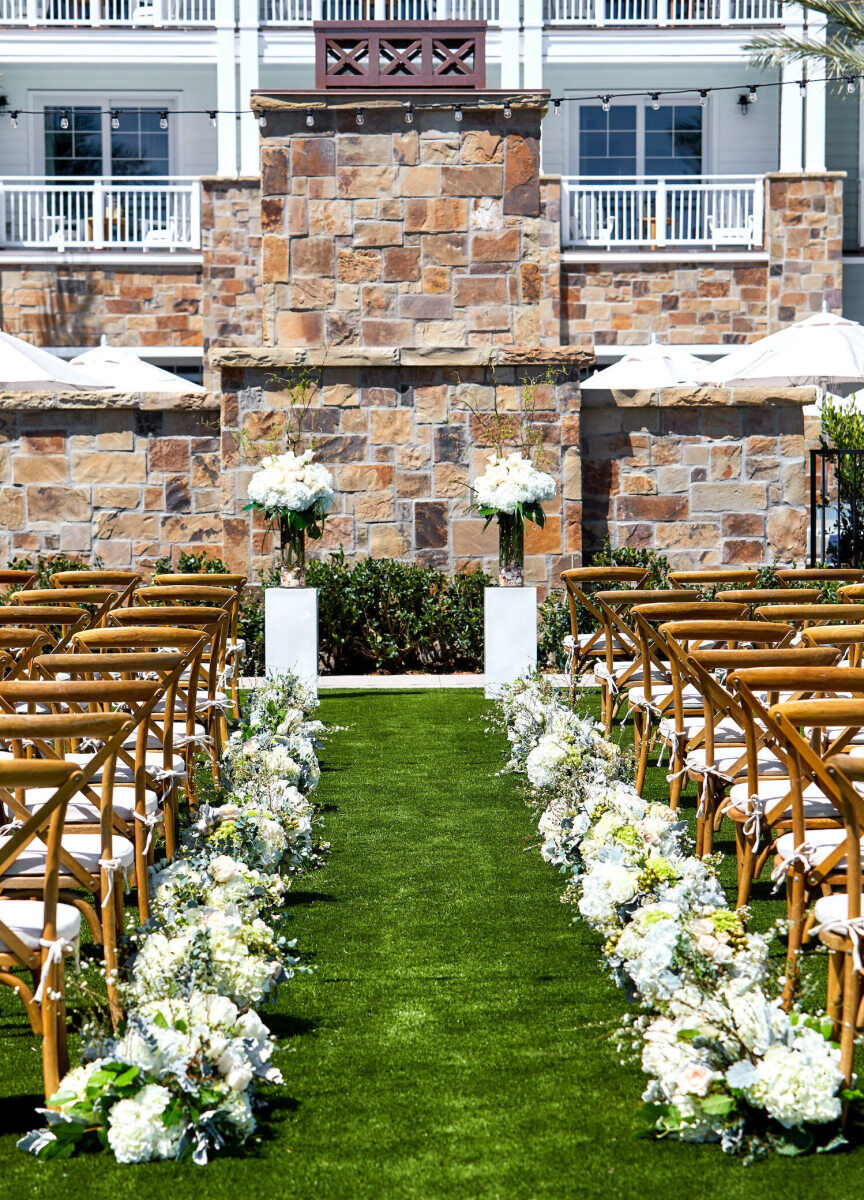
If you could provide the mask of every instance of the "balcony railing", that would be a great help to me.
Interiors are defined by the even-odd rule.
[[[694,176],[690,177],[565,177],[562,181],[562,245],[569,247],[612,249],[630,247],[662,249],[669,247],[753,248],[762,244],[764,216],[764,176]]]
[[[214,26],[216,21],[216,0],[0,0],[0,26],[113,26],[180,27]],[[499,0],[259,0],[259,18],[262,25],[301,27],[310,27],[315,20],[383,20],[406,21],[443,19],[484,20],[495,25],[499,20]]]
[[[546,0],[544,16],[547,23],[558,25],[621,26],[696,25],[745,25],[778,24],[782,22],[782,0]]]
[[[310,26],[314,20],[376,21],[483,20],[496,25],[499,20],[499,0],[316,0],[272,0],[259,0],[259,16],[262,25],[279,26]]]
[[[0,248],[64,250],[128,250],[153,251],[196,250],[200,248],[200,183],[197,179],[69,178],[7,178],[0,181]]]

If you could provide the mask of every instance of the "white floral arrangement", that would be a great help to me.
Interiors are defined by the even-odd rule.
[[[746,930],[747,912],[730,910],[713,860],[695,858],[685,826],[666,805],[644,801],[623,776],[623,759],[598,725],[575,716],[550,685],[536,677],[518,680],[504,691],[498,706],[510,746],[508,768],[525,776],[538,817],[541,855],[567,875],[563,898],[604,940],[604,953],[617,981],[643,1009],[630,1026],[649,1083],[643,1096],[655,1135],[721,1143],[722,1149],[748,1159],[774,1149],[787,1155],[816,1145],[826,1150],[843,1141],[836,1132],[844,1098],[839,1047],[830,1039],[831,1025],[821,1017],[783,1010],[768,963],[768,938]]]
[[[123,1164],[190,1157],[201,1165],[218,1150],[241,1146],[255,1130],[255,1082],[282,1083],[281,1073],[271,1063],[275,1043],[255,1008],[302,967],[294,947],[280,932],[282,906],[291,876],[317,865],[327,844],[315,844],[315,811],[304,792],[315,787],[319,774],[316,751],[324,727],[311,717],[318,703],[293,675],[270,679],[255,694],[243,713],[244,727],[229,740],[223,767],[222,804],[201,803],[194,822],[182,833],[178,856],[152,873],[151,919],[132,938],[136,953],[122,968],[120,984],[127,1017],[117,1033],[92,1030],[79,1065],[67,1073],[45,1112],[46,1126],[23,1137],[18,1145],[42,1158],[65,1157],[86,1146],[103,1145]]]
[[[552,476],[537,469],[530,460],[520,453],[515,452],[505,456],[493,453],[488,456],[486,470],[474,481],[475,503],[482,516],[493,517],[500,513],[509,515],[520,514],[527,519],[536,520],[536,513],[542,502],[554,498],[558,486]]]
[[[253,506],[268,514],[309,513],[314,511],[316,519],[321,520],[332,508],[335,500],[332,475],[325,466],[314,461],[314,452],[309,450],[299,455],[291,451],[264,458],[248,484],[248,499]]]

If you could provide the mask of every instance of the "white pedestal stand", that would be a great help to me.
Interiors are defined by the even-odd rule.
[[[317,692],[318,654],[318,603],[317,588],[292,588],[272,587],[265,590],[265,665],[267,675],[294,672],[304,684]]]
[[[484,589],[484,605],[485,627],[484,631],[485,693],[487,698],[496,698],[504,685],[511,683],[518,677],[536,669],[537,661],[537,592],[535,587],[495,587]]]

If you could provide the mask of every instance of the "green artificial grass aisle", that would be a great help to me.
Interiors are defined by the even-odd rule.
[[[514,777],[496,776],[504,741],[484,730],[487,707],[478,691],[323,693],[322,720],[349,727],[329,738],[319,799],[327,807],[324,834],[334,845],[326,868],[294,886],[294,932],[316,971],[289,984],[265,1015],[282,1040],[277,1059],[288,1085],[272,1091],[273,1107],[260,1141],[245,1154],[216,1160],[206,1168],[171,1163],[119,1168],[106,1156],[43,1164],[14,1149],[14,1134],[30,1126],[40,1078],[36,1047],[14,1002],[4,994],[0,1011],[0,1124],[3,1128],[0,1197],[117,1200],[289,1197],[295,1200],[531,1200],[606,1197],[645,1200],[765,1200],[851,1188],[864,1171],[861,1153],[766,1161],[746,1169],[714,1148],[647,1142],[634,1138],[643,1080],[638,1067],[619,1065],[613,1036],[628,1005],[601,967],[599,942],[558,901],[562,879],[538,858],[530,814]],[[659,793],[663,773],[654,771],[648,785]]]

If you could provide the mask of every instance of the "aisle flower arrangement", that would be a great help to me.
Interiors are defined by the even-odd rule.
[[[183,833],[177,858],[153,871],[151,920],[135,932],[119,979],[126,1017],[117,1031],[91,1027],[78,1065],[67,1074],[44,1114],[48,1125],[25,1136],[18,1145],[43,1158],[67,1157],[84,1148],[103,1146],[122,1164],[189,1157],[203,1165],[214,1152],[241,1145],[255,1130],[256,1081],[282,1084],[281,1072],[270,1063],[275,1042],[255,1009],[302,967],[291,942],[281,932],[283,900],[292,877],[315,867],[327,847],[315,838],[316,812],[309,798],[320,777],[316,752],[323,727],[312,715],[318,700],[292,676],[281,676],[256,689],[228,743],[222,765],[222,784]]]
[[[768,938],[746,931],[746,912],[730,911],[713,860],[694,857],[686,827],[667,805],[643,801],[627,778],[624,758],[598,725],[573,713],[549,682],[524,678],[507,689],[499,704],[510,747],[508,768],[525,776],[537,811],[542,856],[567,876],[563,899],[574,906],[575,916],[603,936],[603,953],[617,981],[640,1006],[640,1013],[627,1025],[626,1040],[637,1050],[649,1081],[643,1099],[651,1132],[695,1142],[718,1141],[725,1151],[751,1158],[772,1149],[785,1154],[840,1144],[837,1125],[844,1100],[839,1047],[830,1040],[830,1025],[818,1016],[783,1010],[768,962]]]
[[[541,502],[554,498],[558,486],[552,476],[536,468],[528,457],[517,451],[509,454],[495,453],[489,455],[487,468],[474,482],[475,501],[473,506],[486,520],[487,527],[492,519],[497,519],[499,530],[499,586],[522,587],[524,580],[524,524],[527,519],[542,527],[546,521]]]

